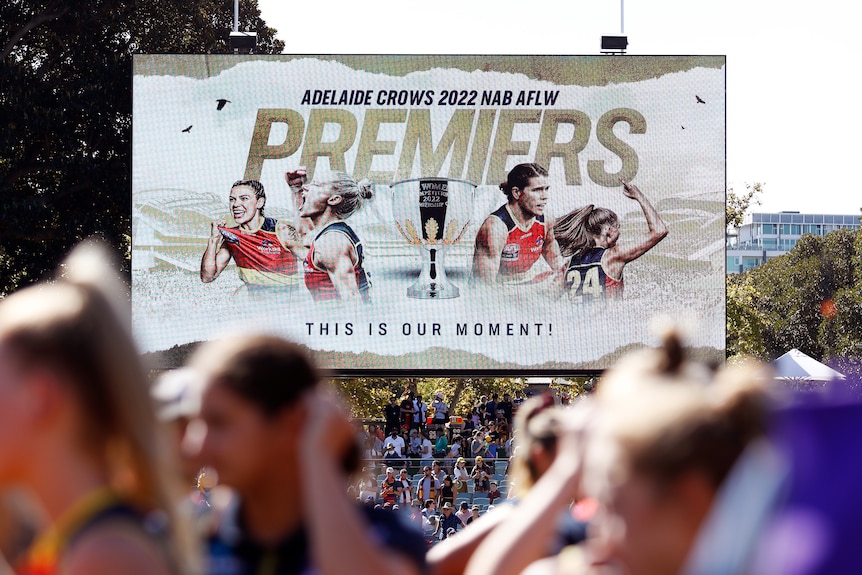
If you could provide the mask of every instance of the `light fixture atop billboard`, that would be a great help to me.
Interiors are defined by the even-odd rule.
[[[624,55],[628,44],[627,36],[601,36],[601,53],[605,54]]]
[[[249,54],[253,52],[256,47],[257,39],[257,32],[241,32],[231,31],[229,38],[229,46],[232,53],[239,54]]]

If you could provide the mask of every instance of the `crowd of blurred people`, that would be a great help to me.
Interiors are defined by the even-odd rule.
[[[88,244],[74,251],[57,280],[24,289],[0,301],[0,572],[24,575],[177,574],[494,574],[774,574],[857,573],[854,535],[862,505],[854,483],[862,478],[852,431],[862,429],[860,405],[798,404],[773,396],[763,366],[751,365],[716,370],[687,359],[680,334],[668,328],[659,347],[626,354],[603,377],[594,392],[563,407],[550,396],[482,397],[461,425],[452,425],[450,406],[440,392],[427,401],[415,392],[392,397],[380,423],[359,427],[301,347],[272,335],[241,334],[200,345],[186,366],[149,382],[129,331],[124,295],[99,248]]]

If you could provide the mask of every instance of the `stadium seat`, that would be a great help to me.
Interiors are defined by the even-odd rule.
[[[472,500],[472,504],[477,505],[488,507],[486,506],[490,504],[489,498],[485,495],[481,494],[475,494]]]
[[[471,494],[469,493],[459,493],[457,497],[456,498],[456,508],[459,507],[461,502],[464,501],[468,503],[469,505],[471,502]]]
[[[508,461],[495,461],[495,475],[505,475],[506,471],[508,467]]]

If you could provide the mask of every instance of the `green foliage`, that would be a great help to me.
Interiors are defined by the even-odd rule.
[[[524,390],[526,386],[525,380],[518,378],[397,378],[393,379],[377,378],[354,378],[334,380],[349,404],[353,416],[359,418],[382,418],[384,408],[392,395],[400,396],[407,390],[422,396],[423,400],[430,407],[437,392],[442,393],[445,402],[450,406],[450,414],[467,416],[482,395],[490,396],[496,392],[501,399],[507,393],[514,396],[515,391]]]
[[[0,62],[0,196],[0,296],[40,278],[54,268],[71,247],[86,236],[101,235],[123,254],[128,251],[131,228],[131,54],[136,53],[228,53],[227,39],[233,17],[233,1],[204,0],[192,3],[164,0],[74,2],[70,0],[8,0],[0,4]],[[241,1],[241,28],[258,31],[258,52],[282,52],[283,45],[261,19],[256,0]]]
[[[745,183],[746,191],[737,195],[733,188],[728,188],[726,195],[726,226],[729,228],[738,228],[742,223],[743,217],[751,205],[760,205],[758,197],[761,193],[765,184],[758,182],[753,184]]]
[[[754,285],[750,274],[727,275],[727,291],[726,306],[727,328],[727,355],[729,359],[739,357],[763,357],[765,353],[765,347],[763,339],[764,321],[755,304],[761,296]]]
[[[821,237],[805,234],[790,252],[746,273],[727,277],[727,355],[731,358],[748,354],[768,362],[794,347],[817,359],[828,361],[847,374],[862,374],[862,233],[841,229]]]

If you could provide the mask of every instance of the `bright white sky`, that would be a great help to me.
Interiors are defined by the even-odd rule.
[[[858,214],[862,203],[862,186],[854,169],[860,165],[862,115],[859,105],[859,46],[854,27],[862,20],[862,3],[831,0],[808,3],[767,0],[625,0],[624,27],[631,55],[727,55],[727,184],[741,191],[746,182],[765,182],[765,191],[754,211],[796,210],[805,213]],[[415,1],[393,0],[302,2],[259,0],[262,16],[286,43],[285,53],[330,54],[599,54],[600,36],[621,34],[621,3],[616,0],[567,1],[451,0]]]

